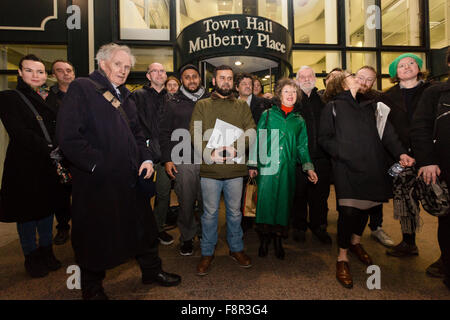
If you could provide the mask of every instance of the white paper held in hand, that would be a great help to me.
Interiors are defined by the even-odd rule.
[[[390,112],[390,108],[385,104],[382,102],[378,102],[377,104],[376,117],[376,123],[378,132],[380,139],[382,139],[388,116]]]
[[[212,133],[206,148],[215,149],[222,147],[231,146],[235,143],[244,132],[243,130],[231,124],[216,118],[216,122]],[[243,157],[237,158],[237,157],[232,160],[237,163],[241,163]]]

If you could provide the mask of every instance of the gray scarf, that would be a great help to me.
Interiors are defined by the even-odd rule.
[[[200,87],[198,91],[194,93],[190,93],[189,91],[185,89],[183,85],[180,87],[180,91],[187,97],[191,100],[195,102],[199,100],[204,94],[205,93],[205,89],[202,87]]]

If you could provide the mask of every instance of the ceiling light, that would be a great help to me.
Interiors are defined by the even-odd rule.
[[[236,61],[235,64],[236,66],[240,66],[244,64],[240,61]]]
[[[270,78],[270,75],[267,75],[263,78],[268,79]]]

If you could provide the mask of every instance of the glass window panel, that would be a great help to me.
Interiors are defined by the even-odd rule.
[[[383,78],[382,81],[382,91],[385,91],[394,86],[395,84],[391,82],[389,78]]]
[[[293,72],[296,73],[299,69],[301,67],[305,65],[310,66],[317,73],[327,73],[333,69],[337,67],[342,67],[341,58],[341,52],[325,51],[307,51],[293,50]]]
[[[367,24],[368,20],[367,21],[368,16],[367,11],[370,7],[375,5],[375,0],[346,0],[346,42],[348,46],[361,47],[376,47],[376,28]]]
[[[450,3],[446,0],[429,0],[430,29],[430,40],[431,48],[436,49],[440,49],[445,47],[449,45],[450,30],[447,17],[449,16],[450,12]]]
[[[120,0],[120,35],[121,39],[136,40],[170,40],[170,11],[169,0]]]
[[[303,0],[299,1],[294,1],[294,31],[295,43],[314,44],[337,44],[338,40],[337,25],[337,4],[336,0]]]
[[[29,54],[34,54],[43,61],[47,70],[50,70],[52,62],[59,59],[67,60],[67,47],[64,45],[11,45],[8,44],[4,45],[0,45],[0,70],[17,70],[20,59]]]
[[[136,64],[132,71],[146,71],[149,65],[155,62],[162,64],[167,72],[174,72],[173,59],[173,49],[170,47],[150,47],[152,48],[144,47],[135,47],[131,49],[136,58]]]
[[[269,19],[281,24],[287,28],[287,0],[177,0],[177,33],[179,34],[184,28],[193,23],[212,16],[235,14],[243,14],[259,16]]]
[[[422,14],[421,9],[421,0],[381,0],[382,9],[382,41],[383,45],[392,45],[419,46],[422,44],[421,33],[421,18]]]
[[[382,66],[382,73],[385,74],[389,74],[389,66],[397,57],[406,52],[384,52],[381,54]],[[421,58],[422,60],[423,58],[423,64],[422,71],[426,70],[427,66],[426,65],[426,57],[425,53],[412,52]]]
[[[376,53],[374,52],[347,52],[347,69],[353,71],[351,72],[355,72],[361,67],[366,65],[374,67],[376,70]]]

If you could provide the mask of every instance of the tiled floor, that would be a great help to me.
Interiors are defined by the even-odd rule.
[[[274,258],[272,246],[268,257],[262,258],[257,257],[258,239],[254,230],[247,231],[244,238],[246,250],[252,259],[253,267],[249,269],[242,269],[229,257],[226,242],[223,202],[222,202],[218,247],[209,275],[201,278],[194,273],[200,256],[199,242],[195,244],[196,250],[194,256],[184,257],[179,254],[178,241],[169,246],[160,246],[160,253],[165,271],[182,274],[182,283],[179,287],[164,288],[153,285],[145,286],[141,284],[139,268],[134,260],[107,272],[104,284],[106,293],[113,299],[135,300],[302,300],[341,299],[364,300],[424,299],[422,300],[450,299],[450,291],[442,284],[442,280],[428,277],[425,273],[426,267],[440,256],[436,233],[437,229],[437,219],[422,212],[423,230],[416,236],[420,256],[400,259],[386,256],[384,247],[370,238],[370,230],[366,229],[363,239],[363,244],[381,270],[381,290],[368,290],[366,283],[369,276],[365,267],[352,256],[350,264],[354,279],[354,288],[350,290],[342,287],[335,279],[335,262],[337,250],[336,241],[329,247],[320,244],[308,231],[306,243],[299,244],[290,239],[285,242],[286,258],[283,262]],[[66,283],[69,276],[66,272],[67,267],[74,264],[71,243],[55,247],[55,254],[62,262],[64,267],[42,279],[31,279],[26,274],[23,265],[23,257],[14,224],[0,224],[0,299],[79,299],[81,295],[80,290],[69,290]],[[399,223],[392,218],[392,205],[385,205],[384,228],[397,242],[401,239]],[[330,196],[329,231],[334,241],[336,234],[336,223],[337,217],[334,198]],[[179,230],[168,231],[177,239]]]

